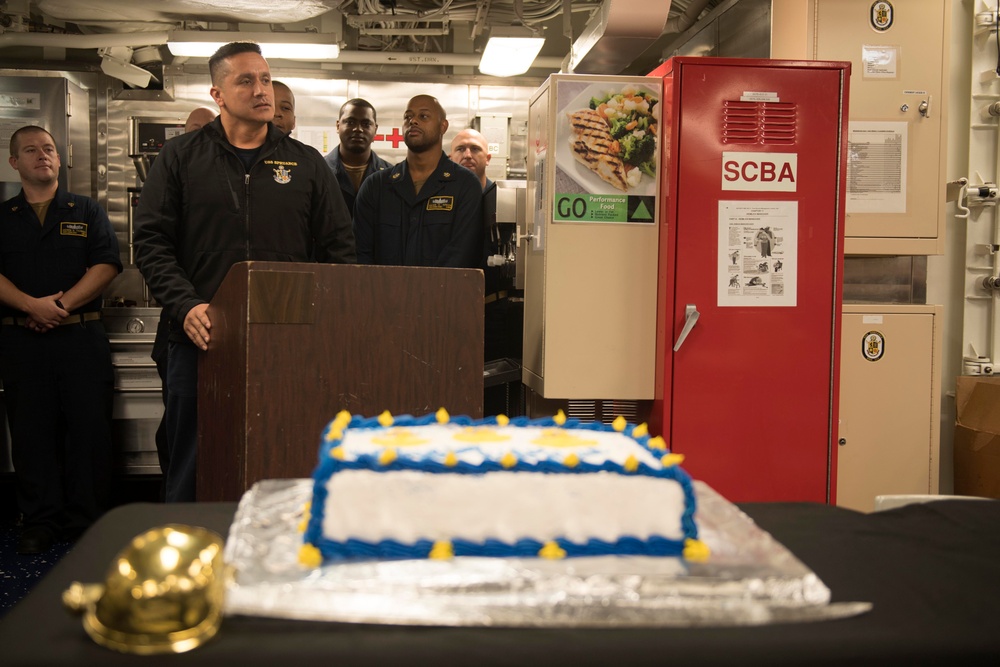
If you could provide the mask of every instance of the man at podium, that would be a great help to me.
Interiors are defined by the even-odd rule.
[[[269,68],[257,43],[235,41],[220,48],[209,60],[212,94],[221,115],[198,132],[186,134],[167,142],[150,170],[136,215],[134,240],[138,266],[151,291],[169,315],[170,337],[167,366],[168,402],[166,412],[169,464],[165,474],[165,497],[168,502],[192,501],[196,498],[198,350],[208,350],[212,324],[207,314],[208,305],[232,265],[247,260],[299,262],[355,263],[356,255],[350,216],[336,182],[319,152],[296,140],[273,124],[275,98]]]

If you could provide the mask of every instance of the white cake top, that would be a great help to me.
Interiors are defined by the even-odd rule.
[[[498,463],[512,456],[521,464],[534,465],[547,462],[566,463],[569,458],[572,462],[599,466],[607,464],[623,467],[630,460],[657,469],[662,468],[659,458],[629,437],[621,433],[583,429],[569,429],[552,426],[519,426],[436,424],[420,426],[395,426],[387,428],[347,428],[339,445],[338,459],[350,461],[366,456],[382,456],[389,449],[400,459],[438,463],[448,465],[460,463],[477,467],[488,461]]]

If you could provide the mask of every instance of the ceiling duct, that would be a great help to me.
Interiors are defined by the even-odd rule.
[[[619,74],[661,36],[668,19],[671,0],[606,0],[573,43],[566,70],[579,73]]]

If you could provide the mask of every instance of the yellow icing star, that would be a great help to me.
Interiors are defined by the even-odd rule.
[[[647,445],[650,449],[666,450],[666,444],[661,436],[656,436],[648,440]]]
[[[510,420],[505,414],[500,414],[496,416],[497,425],[502,427],[508,425]]]
[[[639,438],[648,435],[648,427],[646,423],[643,423],[636,426],[633,430],[631,434],[633,438]]]
[[[435,413],[435,420],[440,424],[447,424],[450,420],[450,416],[446,409],[442,407]]]
[[[331,442],[337,440],[339,440],[343,437],[342,430],[334,425],[327,433],[326,441]]]
[[[380,425],[387,428],[393,424],[394,420],[391,414],[387,409],[378,416],[377,420]]]
[[[629,455],[623,465],[624,469],[628,472],[634,472],[637,470],[639,463],[637,459],[634,455]]]
[[[336,414],[334,421],[334,426],[339,425],[340,428],[342,428],[350,423],[351,419],[351,415],[349,411],[345,410],[341,410]]]
[[[322,556],[319,550],[313,545],[309,544],[305,544],[299,549],[298,558],[299,563],[307,567],[313,568],[318,567],[322,564]]]
[[[512,439],[509,435],[501,433],[492,428],[484,426],[478,427],[465,427],[453,436],[455,440],[463,442],[500,442]]]
[[[620,415],[613,420],[612,425],[613,429],[617,432],[623,432],[627,425],[627,422],[623,416]]]
[[[553,417],[553,421],[558,425],[561,426],[565,424],[567,417],[561,409],[557,411],[557,414]]]
[[[672,453],[664,455],[661,459],[661,462],[664,467],[670,467],[681,464],[685,458],[683,454]]]
[[[513,453],[508,451],[500,460],[501,465],[505,468],[510,468],[514,467],[517,463],[517,457]]]
[[[683,557],[687,560],[694,562],[703,562],[707,561],[711,553],[709,548],[702,540],[688,538],[685,541],[683,552]]]
[[[338,446],[330,450],[329,455],[333,458],[339,460],[345,460],[345,454],[342,446]]]
[[[397,459],[397,455],[396,450],[390,447],[386,449],[381,453],[379,457],[379,461],[380,465],[386,466],[390,464]]]
[[[554,541],[549,541],[538,552],[539,557],[552,560],[561,559],[566,557],[566,552]]]
[[[456,454],[452,451],[448,451],[444,459],[444,465],[448,467],[454,467],[458,462],[458,458]]]
[[[449,560],[454,558],[453,546],[451,542],[446,540],[441,540],[434,543],[434,544],[428,555],[428,559],[441,560]]]
[[[563,463],[566,467],[572,468],[576,467],[579,463],[579,459],[576,454],[571,452],[564,460]]]

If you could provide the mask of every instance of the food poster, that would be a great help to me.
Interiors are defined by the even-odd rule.
[[[620,77],[604,81],[561,79],[557,81],[554,155],[556,161],[552,222],[646,224],[656,224],[658,216],[657,194],[658,190],[660,96],[659,85],[646,77],[631,79]]]
[[[797,259],[798,203],[794,201],[719,201],[718,306],[797,306]]]

